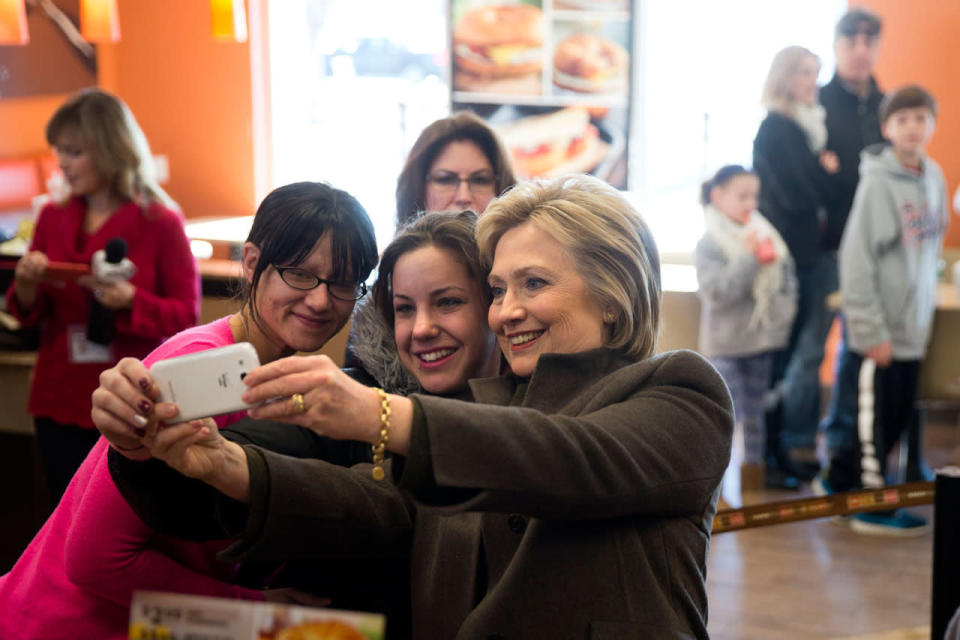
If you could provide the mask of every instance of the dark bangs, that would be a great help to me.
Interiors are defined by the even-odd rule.
[[[256,320],[259,316],[256,306],[256,291],[263,273],[272,265],[286,266],[299,264],[308,257],[319,239],[329,232],[331,236],[333,279],[338,281],[365,282],[379,260],[373,226],[365,210],[355,198],[348,193],[324,183],[300,182],[277,188],[265,198],[258,209],[246,241],[259,248],[260,255],[249,286],[241,297],[250,303],[252,315]]]
[[[376,241],[372,224],[365,210],[355,198],[346,192],[322,183],[302,182],[279,187],[266,197],[257,212],[247,240],[259,248],[261,256],[257,271],[270,265],[296,265],[306,259],[319,239],[327,232],[331,233],[333,276],[335,280],[364,282],[377,263]]]

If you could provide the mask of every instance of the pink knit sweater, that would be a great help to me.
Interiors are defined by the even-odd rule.
[[[101,438],[78,470],[57,507],[9,573],[0,578],[0,638],[41,638],[48,640],[82,638],[127,639],[129,611],[133,590],[153,590],[262,601],[262,593],[223,582],[235,568],[216,561],[215,555],[227,542],[199,544],[176,540],[159,535],[140,520],[126,502],[112,480],[107,465],[108,442]],[[206,325],[186,330],[168,340],[143,361],[148,366],[154,361],[234,343],[226,317]],[[238,413],[216,419],[221,428],[245,415]]]

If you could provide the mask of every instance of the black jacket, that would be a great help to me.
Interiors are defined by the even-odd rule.
[[[821,252],[822,224],[818,216],[818,209],[827,206],[834,192],[834,182],[821,166],[817,157],[810,149],[804,132],[794,120],[782,114],[771,111],[760,125],[753,147],[753,166],[761,181],[759,210],[778,230],[789,249],[799,270],[813,266]]]
[[[866,97],[861,99],[857,94],[851,92],[840,78],[835,75],[831,81],[820,89],[819,98],[827,113],[826,122],[828,133],[827,148],[837,154],[841,170],[836,176],[836,195],[827,208],[827,225],[823,238],[823,248],[833,251],[838,249],[847,218],[851,209],[859,178],[860,153],[865,147],[883,140],[879,120],[879,105],[883,98],[874,79],[870,78],[870,87]]]

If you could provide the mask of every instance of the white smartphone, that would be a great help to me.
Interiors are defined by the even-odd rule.
[[[246,388],[243,379],[247,373],[260,365],[256,351],[250,343],[243,342],[223,347],[211,349],[155,362],[150,369],[151,376],[160,389],[160,402],[174,402],[179,408],[178,422],[220,415],[243,410],[252,406],[244,403],[241,397]]]

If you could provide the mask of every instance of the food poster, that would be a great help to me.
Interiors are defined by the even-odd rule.
[[[383,640],[385,631],[385,616],[378,614],[262,602],[246,601],[169,593],[138,591],[134,595],[131,607],[129,640]]]
[[[619,188],[626,188],[630,113],[633,28],[631,0],[452,0],[451,9],[453,110],[467,109],[482,116],[495,127],[513,156],[518,178],[551,177],[568,173],[591,173]]]

